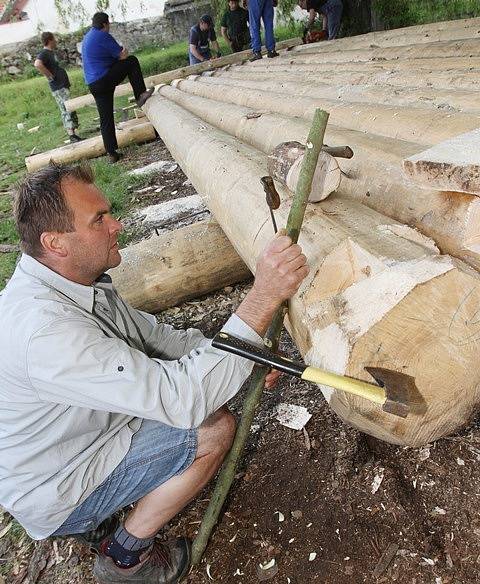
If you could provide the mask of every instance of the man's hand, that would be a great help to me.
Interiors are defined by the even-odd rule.
[[[126,48],[122,48],[122,50],[119,56],[119,60],[125,60],[128,56],[128,50]]]
[[[264,335],[276,310],[281,306],[282,302],[294,295],[309,271],[306,261],[306,258],[298,244],[293,244],[290,238],[285,235],[277,235],[265,248],[258,260],[254,285],[236,311],[237,315],[260,335]]]
[[[266,247],[257,262],[257,269],[253,288],[259,297],[263,299],[265,303],[274,303],[279,306],[284,301],[288,299],[296,293],[301,283],[309,271],[306,258],[298,244],[293,244],[288,236],[281,234],[275,237]]]

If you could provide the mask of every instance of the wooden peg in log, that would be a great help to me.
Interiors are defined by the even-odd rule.
[[[280,143],[268,157],[268,170],[271,176],[287,187],[290,191],[295,192],[305,151],[305,146],[298,142],[294,141]],[[332,155],[323,150],[320,154],[313,180],[309,202],[318,202],[326,198],[339,187],[341,179],[341,172],[337,161]]]

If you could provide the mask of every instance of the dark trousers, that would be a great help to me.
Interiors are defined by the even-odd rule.
[[[146,88],[138,59],[134,56],[128,56],[126,59],[117,61],[110,69],[106,75],[89,85],[90,91],[94,97],[99,114],[101,132],[105,149],[109,153],[115,152],[118,147],[115,130],[114,113],[114,93],[116,86],[120,84],[127,76],[133,89],[135,98],[138,99],[142,93],[146,91]]]

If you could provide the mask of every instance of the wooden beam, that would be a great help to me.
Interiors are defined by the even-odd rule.
[[[117,289],[125,300],[135,307],[149,312],[154,313],[219,289],[225,286],[248,279],[251,274],[215,221],[211,220],[195,223],[179,229],[163,233],[121,250],[122,263],[109,272]]]
[[[26,169],[31,172],[47,165],[52,161],[59,163],[67,164],[81,160],[102,156],[105,152],[103,141],[101,136],[96,136],[91,138],[85,139],[80,142],[69,144],[25,158]],[[116,124],[116,134],[119,147],[125,146],[129,144],[149,141],[154,139],[156,134],[154,128],[150,122],[146,122],[144,117]]]
[[[456,191],[480,195],[480,129],[460,135],[436,145],[425,151],[403,160],[403,168],[407,175],[417,184],[423,188],[430,189],[434,188],[444,191]]]
[[[351,396],[320,387],[330,405],[342,419],[364,431],[390,442],[418,446],[457,430],[467,424],[478,409],[480,376],[476,335],[470,328],[480,301],[480,276],[462,263],[438,254],[432,241],[356,202],[337,196],[333,196],[308,209],[300,241],[309,261],[312,272],[290,304],[289,329],[307,362],[358,378],[368,379],[364,365],[382,366],[414,376],[424,404],[403,420],[386,413],[380,407]],[[217,129],[161,96],[155,96],[145,104],[145,111],[169,149],[195,186],[206,198],[206,203],[250,269],[255,270],[256,259],[273,232],[259,177],[266,175],[267,163],[266,156]],[[284,201],[276,213],[279,225],[284,224],[289,210],[289,199],[284,192]]]
[[[174,79],[192,74],[197,74],[208,70],[212,70],[223,66],[248,60],[251,56],[251,51],[247,50],[236,53],[229,54],[222,57],[194,65],[179,68],[145,78],[145,83],[147,88],[162,83],[169,83]],[[66,101],[65,106],[68,111],[75,111],[96,102],[91,94],[86,94]],[[277,43],[277,50],[289,49],[302,43],[302,39],[298,38],[293,38]],[[127,83],[116,86],[115,97],[119,97],[124,95],[128,95],[132,93],[131,84]]]

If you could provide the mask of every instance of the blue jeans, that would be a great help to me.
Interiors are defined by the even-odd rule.
[[[197,429],[182,429],[171,427],[156,421],[143,420],[141,427],[133,436],[130,449],[122,461],[101,485],[80,504],[53,535],[55,536],[82,533],[95,529],[101,522],[119,510],[137,501],[174,476],[182,474],[194,461],[197,450]]]
[[[265,45],[267,50],[271,51],[275,50],[275,41],[273,29],[274,11],[272,0],[249,0],[248,4],[250,32],[252,41],[251,45],[253,52],[261,52],[260,20],[263,20],[265,32]]]
[[[190,65],[194,65],[202,62],[194,55],[189,51],[189,63]],[[198,49],[200,53],[204,58],[206,60],[210,60],[211,58],[211,54],[210,49],[205,50],[199,49]]]
[[[343,9],[343,5],[342,0],[327,0],[321,8],[322,13],[327,17],[328,35],[328,40],[332,40],[337,38],[340,26]]]

